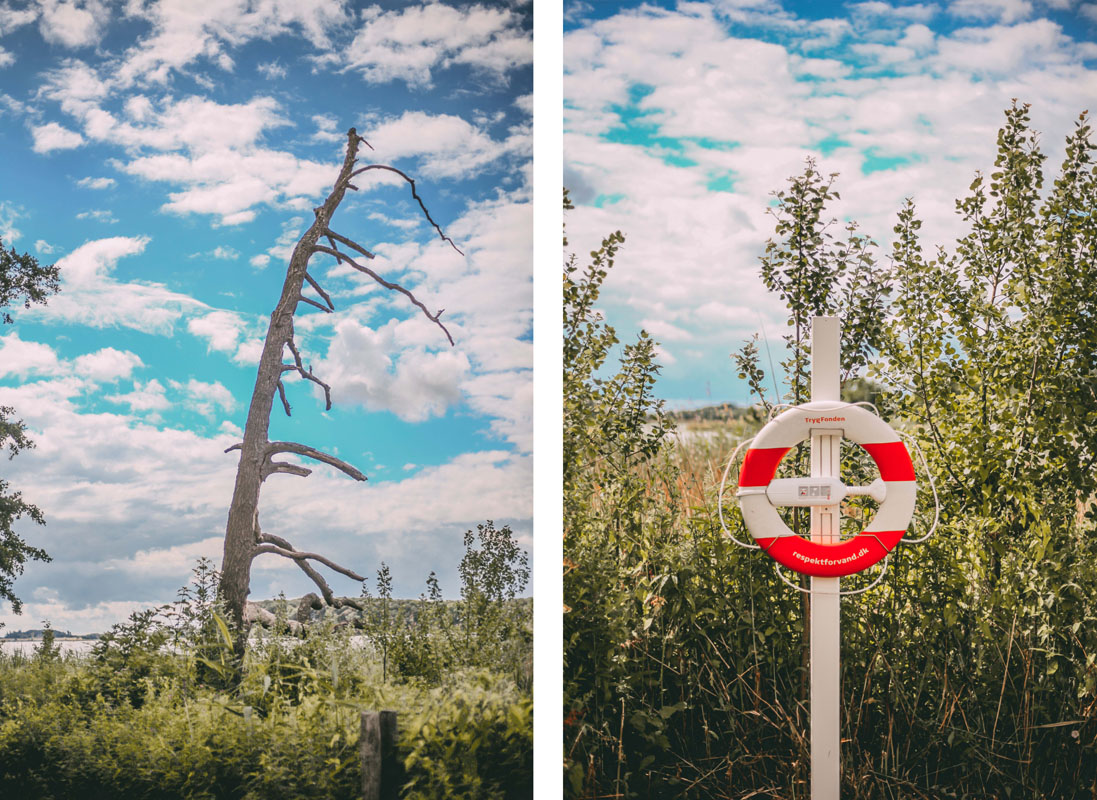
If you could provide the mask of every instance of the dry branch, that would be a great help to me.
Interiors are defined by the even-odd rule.
[[[325,313],[331,313],[332,309],[313,300],[302,295],[299,296],[299,301],[306,303],[315,307],[319,309]]]
[[[298,561],[311,560],[321,563],[328,567],[357,581],[361,582],[366,579],[348,568],[342,566],[322,555],[316,553],[286,549],[273,544],[264,543],[256,546],[254,551],[255,555],[269,553],[278,555]]]
[[[292,331],[286,343],[290,350],[294,358],[294,365],[283,365],[282,371],[296,370],[304,379],[314,382],[324,390],[325,398],[325,410],[330,410],[332,406],[330,386],[313,374],[311,367],[306,371],[300,353],[296,347]]]
[[[347,598],[336,598],[323,576],[307,563],[307,558],[316,554],[298,554],[289,542],[283,538],[272,534],[260,533],[259,537],[260,544],[255,548],[257,556],[261,547],[273,547],[283,551],[277,554],[293,559],[302,570],[314,583],[320,590],[325,601],[334,607],[350,606],[364,611],[364,606],[353,599]],[[362,581],[365,579],[321,557],[316,559],[356,580]],[[261,552],[275,552],[265,550]]]
[[[392,172],[401,177],[410,185],[413,197],[418,203],[424,215],[438,233],[441,239],[449,243],[454,250],[463,256],[464,254],[449,237],[445,235],[439,225],[434,221],[420,196],[417,193],[414,180],[410,178],[407,174],[396,168],[388,165],[372,164],[355,170],[342,181],[343,185],[347,185],[352,178],[368,171],[378,169]]]
[[[414,305],[421,309],[425,316],[441,328],[452,346],[454,342],[452,335],[439,319],[444,310],[443,308],[434,314],[430,313],[425,305],[409,290],[399,284],[387,281],[376,272],[371,269],[360,264],[350,257],[342,252],[318,244],[313,247],[314,252],[322,252],[333,256],[372,278],[387,289],[398,291],[408,297]]]
[[[272,474],[278,474],[280,473],[296,475],[302,477],[307,477],[312,474],[312,470],[300,465],[293,464],[288,462],[277,462],[268,460],[263,469],[262,475],[263,481]]]
[[[335,308],[333,302],[328,294],[311,275],[306,272],[304,278],[323,299],[327,304],[329,309],[333,311]]]
[[[279,379],[277,382],[277,389],[279,397],[283,405],[286,416],[291,416],[291,408],[287,399],[283,382]]]
[[[364,256],[371,260],[375,259],[375,255],[367,250],[363,247],[350,239],[334,232],[329,229],[324,232],[325,236],[331,241],[333,240],[338,241],[355,250]],[[333,249],[339,250],[332,241],[332,245]]]
[[[288,452],[314,459],[335,467],[356,480],[361,481],[367,480],[366,476],[354,467],[338,458],[308,446],[292,442],[268,442],[266,450],[268,457],[274,454]]]

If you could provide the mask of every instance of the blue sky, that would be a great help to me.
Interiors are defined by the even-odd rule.
[[[771,196],[813,156],[824,173],[839,172],[833,216],[854,220],[881,245],[877,255],[885,259],[897,211],[904,199],[912,196],[923,219],[923,246],[946,245],[960,233],[953,201],[964,194],[976,170],[991,171],[996,133],[1012,97],[1029,104],[1052,169],[1061,161],[1064,137],[1097,96],[1097,3],[1074,0],[959,0],[911,3],[720,0],[713,2],[567,2],[564,11],[564,171],[576,208],[568,217],[569,238],[577,253],[588,251],[609,231],[621,229],[627,239],[602,295],[604,312],[624,338],[644,326],[661,342],[661,394],[676,406],[749,401],[747,387],[736,378],[730,355],[753,333],[765,334],[776,351],[787,315],[758,277],[758,258],[774,227],[766,211]]]
[[[28,603],[21,619],[0,608],[0,621],[19,628],[49,617],[56,627],[97,631],[136,608],[171,599],[200,554],[218,560],[236,460],[222,451],[238,439],[253,385],[259,345],[280,289],[289,252],[333,181],[352,124],[375,147],[366,157],[408,171],[435,218],[467,255],[459,256],[433,234],[404,185],[385,179],[360,184],[336,215],[337,230],[377,252],[375,266],[445,313],[456,347],[404,300],[344,269],[325,263],[318,272],[338,307],[330,316],[302,306],[296,326],[306,361],[333,387],[334,408],[328,413],[311,385],[290,383],[291,419],[277,408],[270,434],[333,452],[368,473],[364,487],[325,467],[307,479],[274,475],[265,486],[261,512],[266,528],[372,576],[382,559],[391,566],[398,595],[417,596],[432,569],[454,596],[463,531],[488,518],[511,525],[531,549],[531,270],[532,40],[529,2],[366,4],[272,0],[192,1],[0,0],[0,234],[5,244],[62,266],[62,293],[0,331],[0,403],[15,406],[39,445],[3,468],[5,476],[47,515],[48,526],[22,529],[55,560],[29,566],[16,591]],[[303,594],[311,586],[293,565],[266,555],[254,564],[252,597]],[[358,593],[355,584],[333,575],[336,591]]]

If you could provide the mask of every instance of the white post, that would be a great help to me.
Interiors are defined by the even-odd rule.
[[[840,578],[812,577],[810,581],[810,743],[811,765],[810,776],[811,800],[838,800],[840,791]],[[812,339],[811,401],[840,401],[840,342],[838,317],[813,317]],[[811,439],[811,477],[839,476],[841,431],[812,430]],[[811,508],[811,537],[814,542],[833,543],[840,541],[839,507],[835,505]]]

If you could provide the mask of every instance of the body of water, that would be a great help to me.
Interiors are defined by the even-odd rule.
[[[24,639],[16,640],[0,640],[0,653],[8,654],[21,653],[28,656],[32,655],[35,649],[40,646],[42,640]],[[94,640],[56,640],[55,643],[63,654],[75,653],[79,655],[86,655],[98,641]]]
[[[42,640],[30,639],[5,640],[0,639],[0,653],[5,654],[21,653],[30,657],[39,646]],[[88,655],[98,640],[56,640],[55,642],[64,656],[70,653],[80,655]],[[366,636],[356,635],[349,637],[351,645],[358,648],[364,648],[370,646]],[[284,638],[281,642],[292,647],[302,641],[294,638]]]

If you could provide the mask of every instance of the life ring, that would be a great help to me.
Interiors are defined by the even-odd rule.
[[[913,463],[905,444],[887,423],[866,409],[840,401],[809,402],[789,409],[771,420],[755,438],[744,456],[737,494],[746,526],[761,549],[785,567],[801,573],[821,577],[839,577],[861,572],[884,558],[902,538],[914,514],[916,485]],[[775,480],[776,469],[784,455],[796,445],[810,437],[812,430],[833,431],[865,448],[878,467],[881,478],[868,487],[847,487],[837,478],[799,478]],[[778,514],[777,506],[813,506],[836,505],[843,497],[854,494],[870,495],[881,502],[872,522],[856,536],[836,544],[813,542],[796,535]]]

